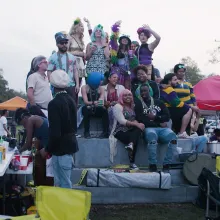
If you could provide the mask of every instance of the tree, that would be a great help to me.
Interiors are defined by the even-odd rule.
[[[184,57],[186,58],[182,58],[180,63],[183,63],[186,67],[186,80],[190,82],[193,85],[197,84],[199,81],[205,78],[205,76],[199,73],[201,72],[196,62],[189,57]]]
[[[209,62],[213,64],[216,64],[220,62],[220,46],[218,47],[211,52],[210,54],[211,58],[210,58]]]
[[[4,70],[0,69],[0,97],[0,103],[8,100],[16,96],[22,97],[22,98],[26,99],[26,94],[20,91],[21,92],[16,91],[12,89],[8,88],[8,81],[4,79],[3,74],[2,76],[3,71]]]

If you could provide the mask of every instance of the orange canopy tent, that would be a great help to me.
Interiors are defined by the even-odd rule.
[[[2,103],[0,103],[0,110],[4,110],[5,109],[10,111],[14,111],[19,108],[26,108],[27,104],[27,101],[20,97],[17,96],[13,98]]]

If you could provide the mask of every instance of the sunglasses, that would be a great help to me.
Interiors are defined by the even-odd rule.
[[[67,42],[61,42],[58,44],[63,45],[67,45],[69,43]]]
[[[180,68],[185,68],[185,66],[183,65],[178,65],[178,68],[182,69]]]

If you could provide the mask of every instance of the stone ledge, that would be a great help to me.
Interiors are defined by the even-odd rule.
[[[140,203],[138,204],[145,203],[176,203],[191,202],[195,200],[197,196],[198,192],[198,187],[194,186],[185,185],[181,186],[174,187],[169,190],[152,189],[130,188],[120,188],[98,187],[84,187],[82,186],[78,187],[74,187],[74,189],[89,191],[92,193],[92,203],[95,204],[134,204]]]
[[[109,156],[110,156],[109,141],[108,139],[103,139],[91,138],[93,139],[78,138],[79,150],[75,155],[75,166],[78,168],[90,167],[97,168],[95,167],[101,168],[105,168],[110,167],[114,165],[121,164],[129,164],[128,156],[123,144],[118,141],[117,144],[117,154],[114,159],[114,163],[111,163]],[[143,139],[141,139],[137,148],[136,161],[135,163],[139,166],[148,166],[148,155],[147,146]],[[192,148],[192,139],[178,139],[178,147],[182,148],[182,152],[191,152]],[[166,152],[167,145],[163,145],[159,144],[157,149],[158,153],[158,163],[161,165]],[[173,158],[173,163],[178,162],[178,158]]]

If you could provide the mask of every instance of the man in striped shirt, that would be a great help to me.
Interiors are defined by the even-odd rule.
[[[175,86],[174,88],[177,94],[181,101],[182,101],[187,104],[192,106],[196,106],[196,100],[195,95],[193,91],[193,87],[192,84],[186,81],[185,78],[186,66],[185,68],[184,64],[176,64],[174,67],[174,73],[175,73],[178,80],[178,82]]]
[[[163,80],[162,79],[160,90],[161,88],[161,99],[169,109],[171,117],[173,123],[173,127],[179,138],[187,138],[189,137],[186,132],[186,129],[190,121],[192,115],[192,111],[198,111],[198,108],[194,106],[187,104],[180,100],[174,88],[177,84],[178,82],[177,78],[175,74],[170,73],[166,75],[165,76]]]

